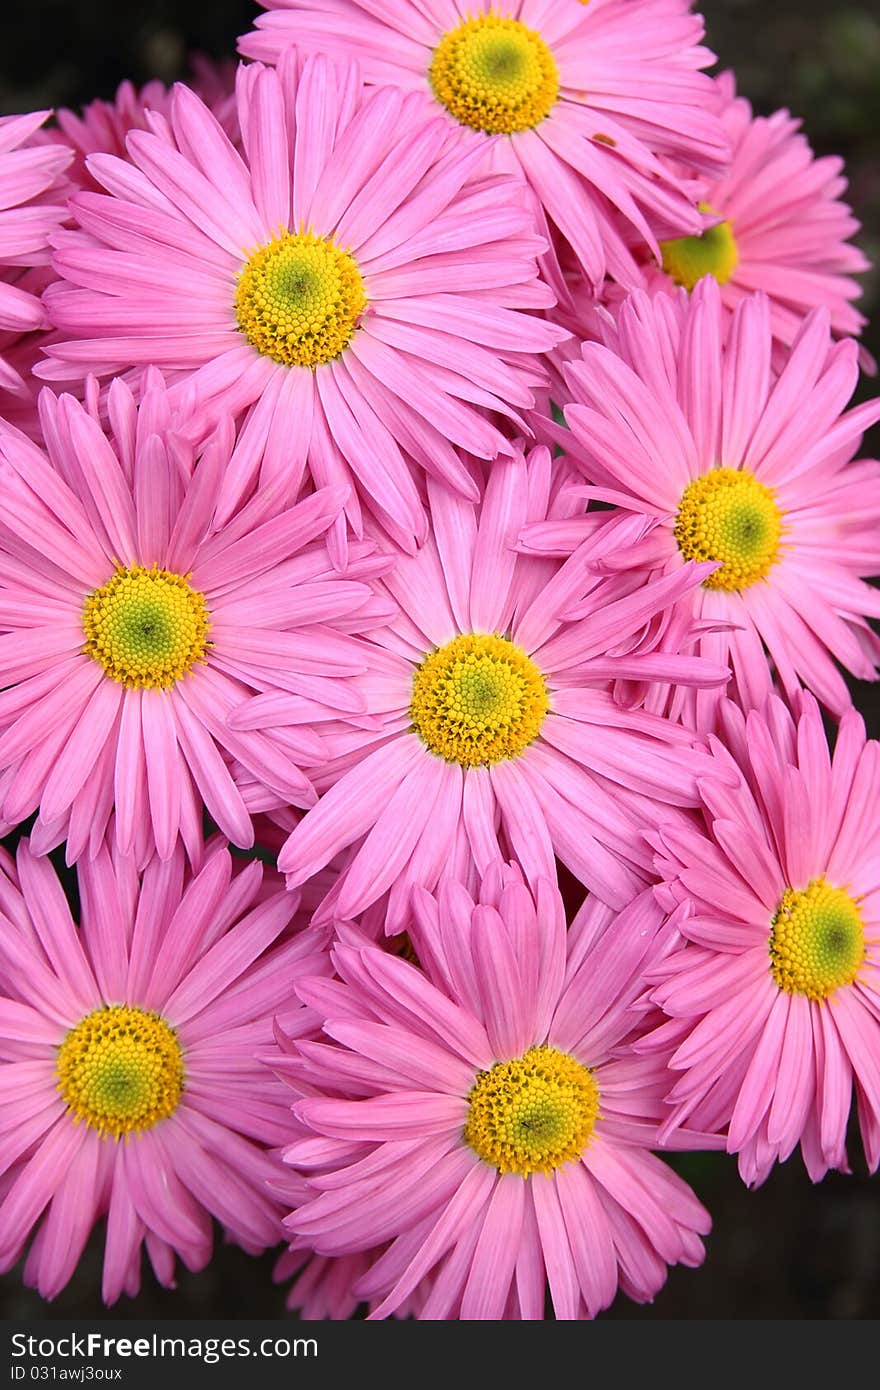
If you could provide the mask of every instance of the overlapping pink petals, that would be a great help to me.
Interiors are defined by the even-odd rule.
[[[799,1150],[811,1179],[848,1167],[846,1136],[853,1108],[870,1170],[880,1166],[880,754],[852,705],[852,681],[879,674],[880,463],[855,456],[880,402],[848,406],[859,376],[857,276],[865,267],[839,159],[816,158],[788,111],[756,118],[729,74],[710,80],[701,18],[686,0],[262,0],[267,11],[239,44],[249,64],[195,64],[192,84],[131,86],[75,112],[0,117],[0,831],[29,835],[0,859],[0,1257],[49,1300],[69,1283],[89,1240],[103,1241],[103,1299],[139,1293],[143,1251],[161,1285],[210,1261],[214,1225],[250,1254],[278,1245],[275,1275],[297,1317],[527,1320],[595,1318],[620,1293],[650,1301],[674,1264],[700,1265],[709,1214],[655,1149],[726,1149],[751,1187]],[[353,256],[367,301],[339,355],[315,366],[287,365],[251,343],[235,305],[241,274],[259,248],[307,231]],[[120,1139],[65,1094],[58,1049],[87,1013],[119,1003],[160,1015],[181,1045],[184,1073],[173,1109]],[[415,677],[426,657],[466,633],[506,639],[536,668],[550,703],[529,743],[456,750],[418,722]],[[442,35],[484,14],[517,19],[546,43],[559,74],[559,98],[531,128],[497,136],[456,122],[434,94],[428,70]],[[557,1165],[497,1164],[465,1128],[479,1078],[541,1044],[587,1068],[600,1094],[594,1127]],[[205,648],[164,685],[90,653],[85,605],[120,568],[176,575],[205,599]],[[754,582],[718,588],[720,555],[693,564],[675,529],[685,488],[717,468],[749,472],[782,518],[778,553]],[[848,894],[865,947],[850,980],[824,995],[773,973],[769,940],[781,898],[820,879]],[[662,241],[698,234],[716,220],[729,221],[737,252],[729,278],[678,291],[661,268]],[[77,874],[58,879],[47,854],[59,846]]]
[[[0,412],[9,393],[18,398],[30,396],[29,382],[6,351],[22,336],[47,327],[49,322],[40,295],[46,278],[42,270],[50,261],[49,237],[69,215],[65,200],[64,172],[73,157],[68,149],[39,141],[39,132],[51,113],[45,110],[20,115],[0,116]]]
[[[336,559],[344,564],[349,533],[362,534],[361,499],[406,550],[425,538],[426,520],[412,468],[426,469],[457,490],[474,491],[452,445],[488,459],[511,448],[488,412],[518,420],[544,378],[538,356],[566,337],[566,331],[524,310],[550,306],[555,296],[537,277],[536,256],[547,244],[536,234],[522,181],[488,172],[484,147],[394,89],[361,92],[357,69],[289,53],[275,71],[257,64],[239,70],[237,90],[243,153],[233,147],[214,115],[187,87],[176,86],[162,133],[134,131],[127,138],[128,160],[94,154],[86,163],[108,194],[83,193],[70,200],[80,227],[55,240],[58,283],[45,300],[59,334],[38,374],[66,382],[157,364],[176,381],[175,396],[206,429],[217,412],[250,415],[218,488],[218,519],[223,522],[255,484],[284,480],[294,497],[305,475],[321,487],[347,480],[355,485],[334,535]],[[351,250],[364,282],[368,305],[343,355],[315,369],[286,365],[258,352],[241,333],[235,314],[235,283],[250,254],[285,230],[306,228]],[[406,156],[401,157],[397,136],[408,130]]]

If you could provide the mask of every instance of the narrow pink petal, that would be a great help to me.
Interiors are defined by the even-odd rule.
[[[560,1195],[554,1175],[535,1174],[530,1183],[531,1195],[535,1210],[550,1291],[557,1320],[576,1320],[579,1314],[580,1292],[561,1208]]]
[[[377,818],[377,806],[382,805],[417,760],[425,756],[424,747],[416,736],[399,738],[371,754],[338,781],[322,798],[318,805],[305,816],[288,839],[278,857],[278,869],[287,875],[292,886],[302,883],[330,861],[340,850],[366,832]]]
[[[503,1316],[516,1266],[527,1194],[526,1183],[518,1174],[507,1174],[498,1179],[487,1208],[467,1281],[463,1292],[460,1316],[462,1320],[499,1320]]]
[[[112,1187],[107,1219],[102,1280],[102,1297],[107,1305],[112,1305],[127,1287],[133,1268],[139,1281],[140,1247],[144,1234],[144,1224],[137,1215],[128,1190],[122,1163],[118,1161],[114,1164]]]
[[[150,806],[150,816],[158,853],[164,859],[171,857],[177,838],[180,822],[181,795],[178,779],[185,775],[180,757],[169,697],[165,691],[145,689],[141,692],[141,708],[144,754]]]

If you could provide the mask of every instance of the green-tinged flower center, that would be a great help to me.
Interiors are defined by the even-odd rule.
[[[853,982],[865,957],[864,922],[858,905],[845,891],[830,884],[822,876],[809,882],[805,890],[786,889],[772,920],[769,948],[771,974],[779,988],[791,994],[801,994],[816,1001],[824,1000],[836,990]]]
[[[508,639],[494,634],[473,633],[461,635],[427,655],[415,671],[410,713],[416,732],[431,751],[447,761],[469,766],[481,766],[516,757],[536,738],[549,707],[549,697],[543,675],[528,655]]]
[[[125,1005],[113,1005],[95,1009],[69,1032],[60,1047],[56,1067],[57,1085],[74,1119],[114,1139],[150,1128],[175,1112],[184,1083],[183,1055],[174,1029],[158,1014]]]
[[[479,1073],[469,1096],[469,1112],[463,1136],[480,1158],[503,1173],[517,1173],[524,1177],[536,1172],[548,1173],[565,1163],[578,1159],[589,1142],[599,1115],[600,1092],[591,1071],[568,1054],[546,1044],[530,1048],[519,1058],[497,1063],[488,1070]]]
[[[119,567],[110,580],[87,597],[82,616],[86,653],[101,664],[108,676],[130,688],[167,688],[186,675],[196,663],[204,660],[208,645],[209,613],[203,594],[189,585],[185,576],[154,567],[147,569],[137,564],[128,568]]]
[[[739,252],[730,221],[722,221],[706,229],[702,234],[660,242],[663,269],[676,283],[690,291],[703,276],[710,275],[722,286],[730,280],[739,262]],[[700,203],[700,211],[711,212],[710,207]]]
[[[445,34],[434,52],[428,76],[436,98],[459,123],[485,132],[509,134],[530,129],[546,117],[557,100],[560,79],[552,53],[540,35],[518,20],[491,13],[469,18]]]
[[[306,232],[285,232],[253,253],[240,273],[234,302],[239,329],[257,351],[284,365],[313,368],[338,358],[351,340],[367,302],[365,286],[354,258],[336,245],[333,239]]]
[[[717,468],[690,482],[683,494],[675,521],[674,534],[680,551],[685,560],[700,561],[714,560],[722,563],[704,582],[704,587],[712,589],[741,590],[764,578],[779,558],[782,518],[773,490],[763,485],[746,469]]]

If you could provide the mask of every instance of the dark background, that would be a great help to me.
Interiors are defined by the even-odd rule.
[[[867,1177],[856,1132],[850,1144],[853,1176],[833,1175],[813,1189],[797,1156],[777,1169],[759,1192],[747,1192],[738,1179],[733,1161],[719,1154],[689,1155],[672,1159],[713,1214],[706,1264],[698,1271],[675,1269],[653,1306],[639,1307],[620,1296],[607,1316],[618,1318],[871,1318],[880,1316],[880,1179]],[[736,69],[740,90],[762,114],[784,105],[801,117],[816,152],[843,154],[850,180],[849,199],[864,225],[859,242],[874,262],[880,260],[880,12],[868,3],[828,5],[799,0],[703,0],[709,41],[723,66]],[[122,78],[172,80],[184,74],[186,53],[194,48],[216,58],[232,55],[236,36],[250,27],[257,8],[243,0],[33,0],[26,6],[7,2],[0,26],[0,113],[83,103],[96,96],[110,97]],[[181,1270],[177,1291],[162,1290],[145,1269],[143,1293],[135,1300],[123,1299],[109,1317],[285,1317],[284,1290],[271,1282],[274,1252],[256,1260],[220,1243],[209,1269],[196,1276]],[[69,1287],[49,1307],[21,1284],[20,1269],[0,1278],[0,1317],[93,1317],[100,1312],[100,1267],[103,1238],[99,1230]],[[866,277],[862,310],[873,320],[864,338],[875,358],[880,358],[880,272]],[[880,735],[880,705],[875,687],[859,684],[852,693],[874,736]],[[863,382],[859,397],[876,393],[876,382]]]

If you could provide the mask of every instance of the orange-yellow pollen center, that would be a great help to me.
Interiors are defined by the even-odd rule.
[[[437,99],[459,123],[484,132],[510,134],[531,129],[547,116],[559,95],[559,74],[552,52],[539,34],[518,20],[492,13],[466,19],[444,35],[434,51],[428,78]]]
[[[253,253],[239,275],[235,299],[236,316],[240,330],[255,349],[282,365],[315,368],[339,357],[353,337],[367,303],[365,285],[354,257],[336,245],[332,237],[323,237],[307,232],[285,232]]]
[[[90,1012],[68,1033],[59,1049],[55,1073],[59,1089],[74,1119],[116,1140],[131,1133],[148,1129],[176,1111],[184,1084],[183,1054],[174,1029],[158,1014],[125,1005],[108,1005]]]
[[[744,589],[766,576],[779,557],[783,518],[772,489],[763,485],[746,469],[716,468],[692,481],[683,492],[673,531],[681,554],[686,560],[722,562],[704,582],[704,587],[731,591]]]
[[[819,1003],[836,990],[852,983],[865,959],[864,921],[858,905],[844,890],[829,884],[823,876],[809,882],[804,890],[786,889],[772,920],[769,948],[771,974],[779,988],[791,994],[802,994]]]
[[[549,707],[549,696],[542,673],[526,653],[508,639],[495,634],[470,633],[461,635],[427,655],[415,671],[410,712],[415,730],[429,749],[445,760],[467,766],[487,765],[518,756],[537,736]]]
[[[119,566],[111,579],[87,597],[82,618],[86,653],[98,662],[112,679],[130,688],[167,688],[186,675],[196,663],[204,660],[208,646],[209,614],[203,594],[189,585],[185,576],[156,567],[148,568],[137,565],[126,568]]]
[[[482,1160],[504,1173],[517,1173],[524,1177],[536,1172],[549,1173],[563,1164],[578,1159],[590,1141],[599,1113],[600,1093],[591,1070],[566,1053],[546,1044],[529,1048],[521,1057],[498,1063],[478,1075],[469,1097],[469,1112],[463,1137]]]

